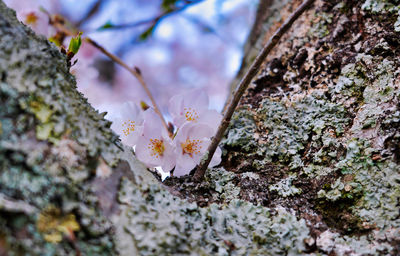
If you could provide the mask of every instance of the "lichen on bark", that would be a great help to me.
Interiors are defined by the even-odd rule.
[[[51,255],[69,255],[74,251],[79,251],[83,254],[109,255],[115,252],[115,242],[111,234],[112,224],[100,211],[90,184],[100,158],[105,159],[111,164],[117,161],[115,156],[119,149],[115,144],[116,137],[109,128],[110,123],[92,108],[76,89],[74,79],[69,73],[64,56],[44,38],[39,37],[17,20],[14,12],[0,2],[0,122],[1,126],[0,137],[0,194],[3,200],[0,204],[0,251],[8,255],[41,255],[45,252]]]
[[[224,144],[226,154],[225,163],[227,170],[237,172],[252,172],[260,174],[259,182],[267,183],[270,189],[267,200],[262,201],[266,207],[281,205],[295,210],[298,217],[306,219],[312,229],[312,236],[316,239],[314,247],[325,253],[361,255],[396,255],[398,251],[400,226],[398,220],[398,202],[400,198],[399,148],[397,134],[399,110],[399,79],[400,69],[398,44],[400,37],[397,31],[398,10],[397,1],[348,1],[316,1],[315,7],[306,14],[283,39],[281,44],[266,61],[265,68],[243,99],[236,120],[241,120],[242,126],[233,121]],[[250,123],[254,123],[250,130],[242,129]],[[269,178],[279,171],[276,179]],[[249,133],[239,136],[233,136],[245,132]],[[252,193],[260,193],[254,188]]]
[[[308,236],[308,229],[303,220],[298,220],[289,210],[279,209],[279,214],[272,214],[269,209],[236,199],[238,190],[230,180],[231,175],[222,169],[218,172],[211,172],[204,186],[212,187],[228,205],[208,204],[203,209],[195,203],[178,197],[175,192],[163,185],[135,159],[130,149],[123,147],[110,129],[110,123],[103,119],[104,115],[94,110],[76,89],[74,78],[69,73],[65,57],[44,38],[39,37],[17,20],[14,12],[0,2],[0,72],[1,76],[0,91],[0,162],[1,166],[0,193],[0,252],[9,255],[68,255],[80,253],[84,255],[140,254],[147,255],[167,255],[171,253],[194,254],[207,254],[216,253],[224,255],[234,252],[241,254],[254,253],[297,253],[306,249],[303,239]]]
[[[398,205],[400,198],[399,172],[400,168],[399,49],[400,36],[394,29],[399,14],[386,10],[381,12],[367,7],[373,3],[384,3],[388,1],[319,1],[295,25],[266,61],[264,68],[243,99],[223,142],[223,166],[208,170],[203,182],[194,182],[190,177],[172,178],[162,183],[140,163],[135,158],[131,150],[122,146],[110,129],[110,123],[91,107],[76,89],[74,78],[69,74],[65,57],[44,38],[39,37],[15,19],[15,13],[0,3],[0,254],[71,255],[79,251],[84,255],[278,255],[333,255],[385,255],[398,253],[400,232]],[[295,1],[284,7],[276,17],[284,17],[301,1]],[[277,27],[270,19],[266,19],[265,28]]]

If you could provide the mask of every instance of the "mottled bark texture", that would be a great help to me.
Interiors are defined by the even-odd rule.
[[[295,25],[278,46],[243,100],[223,143],[224,157],[222,167],[207,171],[204,182],[196,183],[189,177],[169,179],[163,185],[136,160],[130,150],[122,147],[103,116],[93,109],[76,89],[74,79],[68,72],[65,57],[52,45],[17,21],[14,13],[0,1],[0,255],[153,255],[399,255],[400,152],[399,55],[400,34],[399,1],[325,1],[319,0]],[[280,1],[281,7],[274,14],[279,24],[300,2]],[[263,41],[278,24],[267,18],[258,42]]]
[[[319,1],[299,19],[266,61],[265,65],[242,101],[223,142],[224,154],[222,166],[226,175],[222,183],[215,176],[208,176],[218,181],[214,190],[188,183],[182,186],[180,180],[170,182],[182,193],[207,206],[211,202],[222,204],[236,198],[267,207],[274,215],[276,208],[283,207],[305,222],[309,233],[305,239],[306,249],[296,254],[349,255],[400,255],[400,104],[399,100],[400,74],[400,1],[351,1]],[[242,70],[248,68],[256,50],[302,1],[274,1],[269,10],[277,10],[271,18],[267,18],[261,27],[264,31],[258,39],[250,38],[247,44],[252,46],[244,58]]]

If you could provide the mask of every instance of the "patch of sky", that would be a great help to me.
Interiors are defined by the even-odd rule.
[[[159,40],[161,40],[169,43],[172,42],[176,34],[176,30],[174,25],[172,21],[169,19],[161,23],[160,23],[158,27],[154,33],[154,37]]]
[[[166,46],[162,46],[158,45],[159,46],[150,47],[146,49],[145,54],[147,59],[151,60],[149,63],[149,65],[154,66],[162,64],[166,64],[170,62],[171,60],[171,52]]]
[[[178,73],[179,79],[190,88],[194,88],[203,87],[206,80],[203,75],[198,72],[199,71],[190,66],[184,66],[180,68],[179,67]]]
[[[161,1],[133,0],[103,0],[98,12],[84,23],[82,29],[85,35],[89,36],[99,43],[112,53],[116,54],[129,64],[138,66],[143,72],[151,88],[163,88],[158,91],[154,90],[156,98],[166,97],[159,100],[163,108],[168,99],[173,93],[192,88],[204,88],[210,96],[210,107],[221,110],[228,92],[228,85],[240,66],[244,44],[254,18],[258,0],[205,0],[189,7],[179,13],[173,14],[160,21],[154,31],[153,36],[144,42],[137,40],[139,35],[149,28],[150,24],[123,29],[97,30],[106,24],[119,25],[152,19],[161,13],[160,5]],[[58,4],[58,10],[69,19],[74,22],[78,21],[84,17],[97,0],[29,0],[33,2],[43,2],[45,7],[52,3]],[[132,79],[113,79],[110,83],[117,81],[127,83],[127,85],[112,84],[105,94],[106,98],[102,101],[99,93],[92,95],[85,95],[89,98],[96,98],[96,106],[110,112],[111,101],[123,101],[128,99],[124,87],[132,91],[131,83],[137,83]],[[142,95],[141,90],[128,95],[138,95]],[[21,0],[5,0],[17,2]]]
[[[96,0],[88,0],[84,1],[80,0],[62,0],[64,1],[59,1],[60,9],[64,11],[66,13],[73,14],[75,15],[73,15],[75,19],[78,17],[83,17],[87,12],[90,7],[96,3]]]
[[[243,52],[234,47],[230,47],[227,51],[225,55],[225,75],[229,77],[233,77],[236,73],[238,70],[238,69],[240,66],[243,55]]]

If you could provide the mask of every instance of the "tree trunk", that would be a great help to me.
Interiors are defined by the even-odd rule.
[[[74,78],[69,73],[65,57],[44,38],[39,37],[15,19],[15,14],[0,1],[0,255],[232,255],[398,255],[400,246],[400,147],[399,70],[400,16],[399,0],[325,1],[319,0],[298,20],[265,62],[265,66],[243,99],[223,142],[224,155],[222,166],[207,171],[204,182],[196,183],[189,177],[169,179],[163,184],[136,160],[130,149],[124,148],[110,129],[110,123],[91,107],[76,89]],[[251,54],[273,31],[301,1],[270,1],[276,22],[262,16],[262,32],[254,32],[246,51],[243,69],[251,62]]]

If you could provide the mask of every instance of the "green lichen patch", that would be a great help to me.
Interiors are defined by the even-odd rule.
[[[43,123],[47,123],[53,113],[53,112],[50,108],[50,107],[38,101],[35,101],[33,100],[29,102],[29,107],[39,121]]]
[[[250,141],[237,141],[242,144],[231,148],[233,136],[227,135],[230,145],[224,145],[226,152],[224,166],[227,170],[237,173],[242,199],[272,208],[280,205],[294,210],[298,216],[307,220],[314,229],[317,239],[316,245],[322,253],[351,254],[395,255],[398,244],[388,237],[378,241],[378,237],[399,229],[395,204],[400,200],[398,194],[399,186],[399,110],[399,37],[394,25],[398,18],[396,1],[319,1],[313,14],[313,23],[306,38],[296,40],[294,35],[286,35],[293,40],[269,57],[264,70],[242,100],[236,120],[242,121],[230,127],[230,133],[235,134],[250,123],[250,131],[246,136]],[[255,173],[257,178],[241,177],[241,173]],[[251,192],[243,193],[247,187],[252,187]],[[260,187],[269,188],[261,194]],[[262,195],[263,201],[253,195]],[[239,147],[247,148],[240,153]],[[249,145],[258,145],[254,150]],[[265,179],[275,175],[276,179]],[[295,29],[302,30],[300,25]]]
[[[295,175],[291,175],[287,178],[283,179],[277,183],[269,186],[269,190],[277,192],[279,196],[286,197],[293,196],[301,193],[301,189],[298,188],[292,185],[292,181],[297,178],[296,177]]]
[[[122,255],[297,255],[306,253],[324,255],[396,255],[400,229],[398,208],[399,198],[399,118],[398,85],[399,71],[397,38],[393,25],[398,14],[383,15],[361,10],[361,1],[317,1],[315,9],[304,16],[329,17],[314,25],[325,30],[318,36],[311,36],[309,23],[300,22],[285,40],[285,47],[280,47],[261,73],[257,83],[248,92],[225,137],[223,166],[208,170],[204,182],[194,183],[190,177],[173,178],[161,185],[132,155],[131,150],[122,148],[101,114],[92,109],[75,89],[73,77],[69,76],[65,58],[45,40],[36,36],[16,20],[13,13],[0,2],[0,125],[0,252],[4,247],[13,255],[69,255],[78,251],[83,255],[112,255],[118,252]],[[50,206],[55,206],[55,224],[50,229],[38,224]],[[37,105],[31,106],[31,99],[36,99]],[[100,175],[105,168],[107,175]]]
[[[322,12],[321,13],[317,13],[314,21],[312,22],[314,23],[312,27],[309,31],[309,36],[316,36],[320,38],[323,38],[329,35],[328,25],[332,23],[333,21],[333,14]]]
[[[397,19],[395,23],[394,24],[394,29],[396,32],[400,32],[400,2],[397,0],[392,1],[384,0],[367,0],[362,4],[362,9],[371,13],[379,15],[383,15],[392,14],[397,15]]]
[[[244,109],[236,112],[232,119],[229,129],[226,136],[223,141],[224,145],[227,147],[240,149],[242,151],[248,152],[253,150],[257,147],[257,143],[254,140],[254,136],[256,129],[256,125],[251,113],[250,113]]]
[[[266,99],[263,103],[259,111],[262,122],[262,128],[265,135],[260,139],[264,142],[265,160],[271,162],[292,163],[288,165],[293,169],[303,166],[302,161],[296,157],[300,154],[303,158],[302,154],[306,149],[307,145],[311,140],[315,145],[309,145],[317,148],[320,144],[329,146],[329,141],[318,142],[329,129],[332,133],[332,140],[335,136],[342,135],[349,122],[348,114],[343,106],[328,101],[324,95],[313,95],[293,104],[293,106],[286,107],[283,103],[276,102]]]
[[[125,230],[121,239],[129,239],[133,244],[134,250],[141,255],[170,255],[174,254],[191,255],[271,255],[284,254],[293,255],[300,254],[306,250],[304,239],[309,238],[309,232],[304,220],[299,220],[289,212],[282,208],[278,209],[276,215],[272,215],[267,208],[256,206],[247,202],[235,199],[228,204],[223,206],[213,204],[205,208],[199,208],[195,203],[189,204],[184,200],[176,198],[158,186],[151,186],[141,192],[125,179],[118,199],[124,204],[122,215],[126,221]]]
[[[62,238],[66,233],[61,231],[46,233],[41,232],[37,228],[36,224],[40,209],[44,209],[51,204],[58,205],[62,211],[73,212],[75,216],[79,216],[80,225],[82,229],[76,233],[76,246],[80,248],[81,253],[88,254],[108,255],[114,250],[113,240],[107,235],[110,230],[110,224],[97,209],[97,199],[92,196],[89,187],[81,188],[82,182],[77,187],[77,181],[74,177],[74,172],[79,172],[87,177],[91,174],[86,160],[86,155],[80,146],[74,141],[61,140],[57,146],[51,147],[50,143],[37,141],[35,134],[35,115],[22,109],[20,103],[22,96],[15,97],[17,93],[8,85],[3,83],[0,90],[0,98],[8,99],[0,102],[0,118],[4,135],[0,141],[0,196],[4,199],[0,201],[0,225],[5,243],[10,246],[10,255],[27,254],[42,255],[44,250],[50,255],[67,255],[75,249],[70,240]],[[23,120],[23,125],[16,123]],[[50,240],[58,243],[48,243]],[[87,235],[89,233],[97,236]]]
[[[76,89],[73,77],[69,74],[64,57],[43,38],[37,36],[17,20],[14,12],[10,10],[0,0],[0,121],[1,125],[0,144],[0,252],[5,246],[8,255],[69,255],[77,253],[84,255],[108,255],[115,254],[115,243],[111,230],[111,223],[99,209],[99,201],[92,189],[91,185],[100,156],[110,164],[119,160],[117,155],[120,151],[116,137],[109,128],[110,124],[104,117],[93,109]],[[56,207],[59,218],[52,218],[58,224],[47,230],[44,222],[41,214],[50,206]]]

